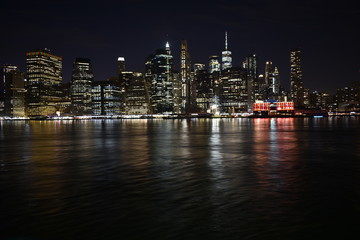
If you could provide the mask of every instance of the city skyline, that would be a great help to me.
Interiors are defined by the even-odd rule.
[[[192,63],[207,63],[210,55],[220,55],[224,48],[224,34],[227,30],[233,66],[240,66],[247,55],[255,53],[259,59],[259,73],[265,73],[265,61],[271,61],[278,67],[281,75],[281,86],[290,89],[290,70],[289,51],[294,48],[301,47],[303,56],[303,79],[304,87],[313,90],[334,92],[338,88],[346,86],[359,79],[358,51],[356,32],[352,24],[360,15],[348,5],[335,6],[330,4],[324,5],[320,1],[311,3],[301,2],[287,3],[283,1],[274,1],[270,4],[262,1],[249,2],[247,1],[216,4],[209,2],[195,2],[171,7],[159,2],[132,1],[99,5],[89,2],[83,6],[84,2],[75,3],[71,6],[65,2],[60,2],[50,5],[41,1],[34,3],[15,4],[6,1],[2,6],[0,18],[4,24],[3,32],[10,32],[1,40],[1,66],[7,63],[19,66],[21,71],[25,70],[25,53],[37,49],[49,48],[55,54],[63,57],[63,80],[70,83],[72,65],[75,58],[88,58],[92,60],[95,80],[103,80],[116,75],[118,56],[125,57],[128,70],[144,72],[146,57],[156,49],[161,48],[165,42],[169,41],[174,57],[175,68],[180,70],[180,49],[181,39],[186,39]]]

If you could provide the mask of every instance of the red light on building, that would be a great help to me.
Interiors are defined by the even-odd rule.
[[[279,111],[293,111],[294,109],[294,102],[277,102],[276,105],[276,110]]]
[[[269,111],[270,109],[270,103],[266,102],[267,103],[254,103],[253,106],[253,111]]]

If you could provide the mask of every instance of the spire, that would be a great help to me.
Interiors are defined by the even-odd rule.
[[[227,30],[225,33],[225,50],[228,50],[228,43],[227,34]]]
[[[165,50],[166,50],[168,54],[172,54],[171,53],[169,42],[166,42]]]

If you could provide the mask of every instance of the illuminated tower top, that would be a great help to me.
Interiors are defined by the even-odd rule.
[[[228,69],[232,67],[232,61],[231,52],[228,47],[228,43],[227,30],[225,33],[225,48],[223,52],[222,50],[222,70],[224,70]]]
[[[167,54],[171,55],[171,52],[169,42],[166,42],[165,49],[167,52]]]
[[[225,33],[225,50],[228,50],[228,43],[227,34],[227,30]]]

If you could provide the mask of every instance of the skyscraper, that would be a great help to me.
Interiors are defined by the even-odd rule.
[[[302,76],[301,63],[301,50],[299,49],[295,49],[290,51],[290,85],[291,97],[294,102],[295,107],[301,107],[304,105],[304,101],[303,97],[304,93]]]
[[[194,66],[194,75],[196,76],[200,70],[205,70],[205,64],[199,63],[195,63]]]
[[[61,98],[62,68],[62,58],[58,56],[51,54],[49,50],[45,49],[26,53],[26,64],[27,84],[28,116],[31,117],[40,117],[50,115],[54,115],[57,109],[56,105]]]
[[[92,114],[92,84],[94,80],[94,76],[93,74],[92,67],[90,59],[82,58],[76,58],[73,64],[72,76],[71,85],[71,100],[72,110],[73,114],[78,115],[83,115]]]
[[[243,66],[245,66],[247,71],[247,79],[248,99],[248,108],[251,109],[254,102],[259,99],[260,94],[259,89],[258,75],[257,56],[253,54],[246,57],[246,63],[243,63]]]
[[[166,42],[165,49],[160,49],[156,50],[155,54],[150,55],[147,59],[145,64],[146,70],[146,81],[151,85],[150,89],[150,98],[152,110],[153,113],[174,113],[174,106],[175,102],[173,89],[174,85],[173,62],[173,55],[172,57],[169,43]]]
[[[270,61],[266,61],[265,66],[265,83],[269,89],[270,81],[270,76],[274,69],[273,68],[273,63]]]
[[[126,87],[125,91],[126,95],[125,100],[125,110],[126,114],[148,114],[149,112],[148,113],[149,108],[148,107],[147,94],[144,76],[143,75],[142,73],[134,72],[131,77],[129,83]]]
[[[265,82],[267,90],[267,97],[271,97],[272,98],[276,96],[280,93],[280,79],[278,67],[275,67],[271,61],[267,61],[265,65]]]
[[[232,113],[239,112],[243,112],[247,110],[248,101],[247,82],[247,71],[240,67],[234,67],[225,72],[225,73],[222,77],[220,86],[221,88],[220,93],[220,100],[222,112]]]
[[[93,109],[92,110],[94,115],[104,115],[109,116],[118,115],[122,114],[121,107],[121,90],[118,81],[111,79],[104,81],[97,81],[93,82],[92,93],[92,105]]]
[[[181,51],[180,55],[181,59],[181,74],[182,90],[182,94],[181,99],[182,97],[181,106],[182,112],[184,112],[188,113],[190,111],[191,83],[191,66],[190,57],[188,51],[187,41],[182,39],[181,44]]]
[[[17,66],[9,65],[5,65],[2,70],[3,82],[4,87],[3,91],[4,97],[4,115],[8,117],[25,117],[25,95],[26,91],[24,87],[24,73],[20,72]]]
[[[223,51],[222,52],[222,66],[221,70],[225,70],[231,68],[232,66],[232,61],[231,52],[228,47],[228,43],[227,32],[225,32],[225,47]]]
[[[218,58],[218,56],[214,55],[209,57],[209,73],[220,72],[220,64]]]
[[[118,57],[118,75],[122,73],[122,72],[126,70],[125,63],[125,58],[123,57]]]

